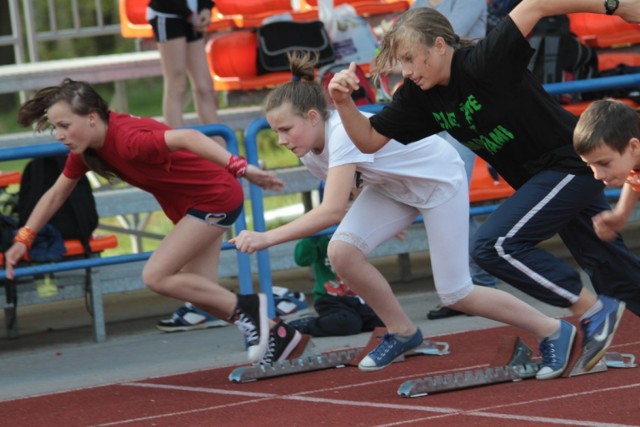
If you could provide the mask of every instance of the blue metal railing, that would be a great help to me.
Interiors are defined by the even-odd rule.
[[[66,271],[141,261],[145,261],[151,256],[152,252],[143,252],[139,253],[78,260],[62,261],[52,264],[15,268],[16,278],[41,274]],[[63,155],[68,153],[68,149],[60,142],[41,145],[0,149],[0,162],[4,161],[48,156]],[[216,124],[210,125],[192,126],[198,130],[209,136],[219,136],[225,139],[228,150],[235,154],[239,153],[237,137],[234,131],[226,125]],[[253,293],[250,263],[249,255],[237,251],[238,273],[240,292],[244,294]],[[246,216],[243,210],[234,225],[234,230],[238,233],[246,228]],[[225,242],[222,246],[223,250],[235,249],[235,246]],[[6,270],[0,270],[0,280],[6,279]]]
[[[147,260],[152,252],[140,253],[70,261],[63,261],[53,264],[15,268],[16,277],[30,276],[40,274],[81,269],[98,266],[105,266]],[[598,78],[588,80],[549,84],[544,87],[548,92],[553,94],[594,91],[640,85],[640,74]],[[26,147],[19,147],[0,149],[0,162],[4,161],[64,154],[68,152],[62,143],[53,143]],[[258,165],[257,135],[261,130],[270,128],[265,119],[256,119],[245,129],[245,139],[247,159],[251,164]],[[274,315],[271,274],[268,250],[257,252],[257,257],[261,292],[266,293],[270,297],[269,312],[270,316]],[[263,194],[261,187],[250,185],[250,198],[255,231],[265,231],[267,226],[264,217]],[[221,136],[226,140],[228,151],[238,154],[238,143],[234,132],[229,126],[216,124],[192,127],[210,136]],[[238,251],[237,257],[240,292],[244,294],[252,293],[250,257]],[[470,207],[470,215],[474,216],[490,214],[497,208],[498,204]],[[246,228],[246,219],[244,211],[233,226],[236,233]],[[619,197],[620,189],[607,189],[604,194],[611,200]],[[374,112],[383,106],[378,105],[362,107],[363,110]],[[336,227],[330,227],[315,235],[324,235],[333,233]],[[235,249],[233,245],[224,242],[222,250]],[[6,279],[5,271],[0,269],[0,280]],[[421,222],[422,218],[418,217],[415,222]]]

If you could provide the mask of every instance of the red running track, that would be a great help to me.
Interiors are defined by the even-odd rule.
[[[0,425],[13,427],[144,426],[288,427],[293,426],[421,426],[438,427],[465,426],[490,427],[513,426],[521,427],[560,426],[640,426],[640,368],[620,369],[611,368],[605,372],[546,381],[529,380],[497,384],[414,398],[404,398],[397,395],[397,389],[404,381],[457,371],[465,371],[492,366],[492,361],[505,356],[495,354],[506,338],[518,335],[518,331],[509,326],[429,338],[450,343],[451,354],[444,356],[414,356],[375,373],[364,373],[353,367],[331,369],[240,384],[229,382],[228,375],[236,367],[227,367],[124,383],[0,402]],[[627,311],[610,351],[640,355],[640,319]],[[531,340],[523,339],[530,347],[535,348]]]

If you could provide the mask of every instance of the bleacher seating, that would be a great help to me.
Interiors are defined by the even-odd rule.
[[[121,34],[124,38],[153,38],[153,32],[151,27],[146,18],[146,11],[148,0],[119,0],[119,10]],[[211,21],[207,31],[212,32],[227,29],[231,29],[235,22],[229,17],[223,16],[215,6],[212,10]]]
[[[250,30],[240,30],[217,35],[208,41],[206,48],[207,59],[215,90],[219,91],[226,90],[251,90],[276,86],[291,79],[291,72],[277,72],[260,75],[257,72],[257,38],[256,33]]]
[[[624,21],[620,16],[585,13],[573,13],[568,14],[570,23],[570,31],[576,35],[580,41],[593,47],[604,48],[612,48],[632,45],[640,42],[640,26]]]
[[[634,67],[640,66],[640,54],[631,52],[600,52],[598,55],[598,67],[600,72],[613,69],[622,64]],[[593,101],[585,101],[572,104],[563,105],[563,107],[574,115],[579,116],[589,105]],[[618,100],[625,103],[633,108],[640,109],[640,105],[631,99],[623,98],[618,98]]]
[[[516,191],[502,178],[499,175],[497,181],[492,175],[485,160],[480,157],[476,156],[475,162],[469,187],[469,198],[471,204],[490,201],[495,202],[510,196]]]
[[[254,28],[260,26],[264,19],[277,15],[284,14],[290,15],[293,20],[300,21],[318,20],[318,9],[310,7],[303,1],[300,2],[300,8],[297,10],[293,8],[291,0],[216,0],[216,8],[219,14],[224,17],[232,20],[236,28]]]

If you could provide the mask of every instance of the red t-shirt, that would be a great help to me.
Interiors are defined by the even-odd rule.
[[[164,138],[165,131],[172,129],[153,119],[115,113],[111,112],[105,141],[103,147],[97,151],[98,156],[123,180],[131,185],[151,193],[158,201],[162,209],[172,222],[176,223],[186,214],[187,210],[193,208],[208,212],[226,212],[237,209],[243,202],[243,190],[237,179],[230,174],[222,167],[191,152],[185,150],[169,151]],[[77,179],[89,170],[80,155],[69,153],[63,173],[70,179]]]

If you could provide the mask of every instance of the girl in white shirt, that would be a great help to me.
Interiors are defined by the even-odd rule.
[[[314,81],[314,57],[309,54],[298,53],[291,56],[291,68],[294,78],[270,93],[266,100],[266,117],[271,127],[278,135],[280,144],[295,153],[314,175],[326,181],[322,203],[292,222],[266,232],[243,231],[232,241],[240,251],[251,253],[281,243],[307,236],[339,223],[328,248],[330,262],[337,274],[372,307],[384,323],[388,332],[381,343],[359,363],[360,370],[370,371],[384,368],[399,356],[419,346],[423,341],[422,333],[402,309],[387,280],[367,259],[368,254],[383,242],[409,227],[420,213],[423,217],[429,245],[435,287],[443,303],[456,309],[523,328],[543,341],[563,328],[570,329],[571,342],[565,343],[570,349],[576,329],[568,323],[548,317],[510,294],[496,289],[474,286],[470,276],[468,261],[469,200],[464,165],[454,148],[440,137],[435,135],[409,145],[391,141],[375,154],[364,154],[355,147],[347,135],[338,113],[329,111],[327,100],[321,85]],[[568,351],[564,360],[556,360],[552,346],[540,346],[546,348],[545,366],[539,378],[544,379],[560,376],[568,364]],[[362,190],[349,209],[349,201],[352,190]]]

